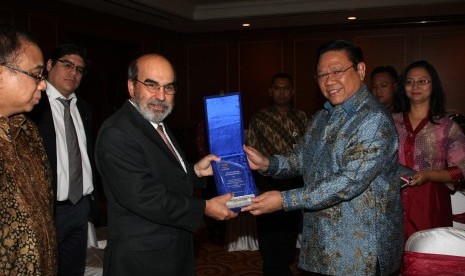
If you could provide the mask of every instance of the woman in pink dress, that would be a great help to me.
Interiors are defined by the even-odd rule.
[[[416,231],[438,227],[452,226],[451,194],[458,188],[463,187],[465,168],[465,137],[459,125],[449,119],[446,115],[444,104],[445,100],[444,94],[438,74],[432,65],[425,61],[416,61],[407,67],[401,77],[401,84],[398,88],[400,113],[393,114],[394,121],[399,135],[399,159],[400,163],[416,171],[412,176],[410,184],[401,191],[404,211],[404,235],[405,241]]]

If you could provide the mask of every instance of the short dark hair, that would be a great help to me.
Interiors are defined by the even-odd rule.
[[[138,63],[137,65],[138,58],[136,58],[131,61],[128,67],[128,79],[130,79],[134,81],[138,78]]]
[[[435,68],[428,62],[424,60],[420,60],[412,63],[405,68],[402,74],[400,79],[401,83],[398,87],[397,91],[399,96],[399,106],[400,112],[406,112],[410,110],[410,102],[406,94],[405,89],[404,83],[407,77],[409,71],[415,68],[423,68],[428,72],[431,77],[432,92],[430,98],[430,116],[429,118],[430,122],[435,123],[435,117],[440,118],[446,115],[445,106],[445,95],[442,84],[440,80],[439,76]]]
[[[88,52],[86,48],[80,45],[72,43],[67,43],[69,44],[64,44],[60,45],[52,51],[51,55],[50,55],[49,59],[52,60],[52,65],[55,65],[56,61],[66,55],[77,55],[81,57],[83,59],[85,68],[88,68],[90,64],[90,61],[88,56]]]
[[[375,74],[383,73],[387,73],[392,79],[397,85],[399,77],[397,72],[395,68],[389,65],[386,66],[379,66],[373,69],[372,73],[371,74],[371,80],[372,80]]]
[[[337,40],[331,41],[327,43],[320,46],[317,51],[317,64],[319,61],[321,56],[325,53],[331,51],[345,51],[349,59],[354,65],[355,68],[359,63],[364,61],[362,49],[358,47],[351,43],[345,40],[339,39]]]
[[[274,75],[273,76],[271,80],[271,84],[273,84],[274,83],[276,79],[287,79],[291,85],[292,87],[293,85],[293,79],[289,74],[284,72],[279,72],[281,73],[277,73]]]
[[[19,55],[19,51],[24,43],[26,42],[34,44],[38,46],[38,44],[29,34],[24,31],[8,26],[0,26],[0,64],[15,63]]]

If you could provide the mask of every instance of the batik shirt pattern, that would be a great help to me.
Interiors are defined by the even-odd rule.
[[[332,106],[328,101],[310,122],[303,138],[290,154],[274,156],[270,160],[270,165],[265,174],[280,177],[302,174],[306,185],[302,188],[282,192],[284,210],[304,209],[304,218],[302,247],[300,253],[299,266],[305,270],[332,275],[375,275],[378,260],[382,276],[388,274],[399,268],[402,254],[402,211],[399,182],[397,178],[398,162],[397,157],[398,139],[395,127],[391,116],[363,85],[357,93],[341,105]]]
[[[291,150],[298,141],[304,134],[307,123],[307,117],[304,111],[291,108],[286,115],[280,114],[274,105],[258,111],[252,118],[247,133],[247,137],[246,141],[247,145],[252,146],[266,156],[270,156],[274,154],[282,154]],[[275,190],[286,190],[302,186],[302,182],[301,178],[287,179],[282,179],[278,180],[270,178],[264,178],[256,175],[255,180],[260,191]]]
[[[51,171],[43,145],[36,126],[22,114],[7,118],[0,116],[0,249],[0,275],[56,275],[56,239],[53,218],[53,205],[51,183]]]
[[[255,148],[260,150],[261,153],[268,156],[279,153],[290,151],[297,142],[304,134],[307,123],[307,116],[302,110],[292,109],[285,115],[281,115],[274,106],[272,106],[261,110],[254,115],[251,120],[247,134],[247,140],[248,144]]]

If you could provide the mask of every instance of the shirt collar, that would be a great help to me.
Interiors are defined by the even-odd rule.
[[[46,92],[50,102],[59,98],[61,98],[65,99],[65,98],[50,82],[46,81],[47,85],[47,87]],[[68,99],[76,98],[76,97],[75,93],[72,93],[69,97]]]
[[[362,84],[362,85],[358,91],[351,97],[341,104],[340,105],[343,110],[349,115],[351,116],[355,113],[357,108],[356,103],[358,103],[360,98],[367,89],[365,84]],[[324,102],[324,108],[329,111],[328,112],[332,113],[336,107],[332,105],[329,101]]]

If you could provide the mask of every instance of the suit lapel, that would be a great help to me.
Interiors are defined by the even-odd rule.
[[[174,147],[178,152],[180,155],[182,159],[182,160],[186,160],[184,155],[180,147],[180,146],[172,133],[169,128],[165,123],[164,126],[166,132]]]
[[[148,139],[154,143],[154,145],[161,149],[170,160],[178,166],[183,171],[181,164],[178,161],[173,155],[163,140],[157,132],[153,125],[141,115],[135,107],[134,107],[129,101],[125,103],[125,108],[131,115],[135,121],[135,125],[139,125],[144,135],[148,137]],[[176,142],[168,128],[167,128],[165,124],[165,128],[174,146],[183,159],[185,160],[184,156],[177,142]]]

